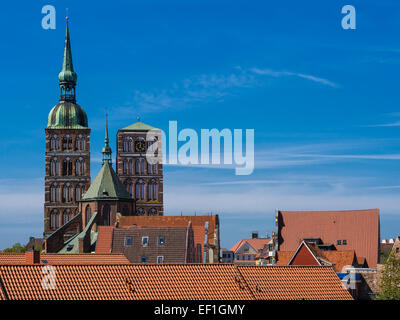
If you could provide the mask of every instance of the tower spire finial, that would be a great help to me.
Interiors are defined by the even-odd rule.
[[[71,47],[70,41],[69,30],[69,26],[68,22],[69,18],[67,14],[66,19],[66,29],[63,58],[62,69],[58,76],[59,83],[60,87],[60,101],[69,101],[74,102],[76,101],[75,90],[76,83],[77,79],[77,75],[74,71],[73,67]]]
[[[109,146],[108,127],[108,116],[107,107],[106,110],[106,122],[104,146],[102,150],[102,152],[103,156],[102,161],[103,166],[105,162],[108,162],[110,165],[112,162],[112,151],[110,146]]]

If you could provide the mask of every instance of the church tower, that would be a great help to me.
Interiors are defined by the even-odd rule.
[[[161,161],[157,163],[149,163],[147,156],[147,152],[152,144],[156,143],[161,147],[161,131],[153,127],[143,123],[138,118],[137,122],[124,128],[118,130],[117,137],[117,148],[116,169],[119,179],[122,181],[132,198],[136,200],[136,215],[156,216],[163,215],[163,169]],[[158,147],[154,153],[158,158],[162,158],[160,147]],[[147,134],[151,131],[151,135]]]
[[[87,116],[83,108],[76,104],[76,89],[77,75],[74,71],[73,67],[68,22],[67,18],[64,51],[62,69],[58,76],[60,91],[59,103],[52,108],[48,116],[48,123],[45,130],[46,140],[45,167],[45,191],[44,214],[44,236],[47,236],[66,223],[78,213],[78,201],[81,200],[82,194],[90,187],[90,131]]]

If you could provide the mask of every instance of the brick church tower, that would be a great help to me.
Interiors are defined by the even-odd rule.
[[[119,178],[126,188],[129,193],[136,202],[136,215],[158,216],[162,216],[164,212],[163,205],[163,169],[161,161],[154,164],[148,162],[146,155],[149,147],[155,142],[159,146],[154,154],[161,159],[161,131],[153,127],[143,123],[141,123],[139,117],[137,122],[127,127],[118,130],[117,137],[117,146],[116,169]],[[151,138],[146,136],[150,130],[153,134]]]
[[[76,87],[77,75],[74,71],[73,67],[68,24],[68,17],[67,19],[64,52],[62,69],[58,76],[60,91],[59,103],[51,109],[48,118],[48,124],[45,130],[46,140],[45,167],[45,191],[44,214],[44,236],[46,237],[68,221],[78,213],[78,202],[81,198],[84,191],[90,187],[90,131],[86,114],[82,107],[76,104]]]

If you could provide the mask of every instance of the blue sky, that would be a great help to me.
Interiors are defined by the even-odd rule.
[[[255,129],[255,172],[249,176],[236,176],[231,168],[165,166],[165,206],[167,214],[219,213],[221,220],[222,246],[229,247],[255,229],[263,234],[273,231],[274,209],[312,210],[380,208],[381,212],[381,236],[385,238],[397,236],[400,223],[399,197],[400,193],[400,116],[399,99],[400,47],[398,43],[400,4],[396,1],[176,1],[97,1],[95,2],[71,1],[42,1],[8,2],[2,5],[0,24],[1,95],[0,178],[0,250],[17,241],[25,243],[30,235],[41,236],[43,224],[43,214],[45,129],[49,110],[59,101],[57,75],[61,68],[65,26],[65,7],[69,8],[71,43],[75,70],[78,74],[77,99],[88,115],[91,129],[92,178],[100,168],[100,153],[104,137],[104,108],[108,107],[111,137],[115,137],[117,129],[135,122],[138,114],[144,122],[168,131],[168,120],[178,120],[178,128]],[[350,3],[356,8],[357,30],[341,29],[341,7]],[[56,30],[43,30],[41,9],[46,3],[56,7]],[[111,138],[111,146],[115,151],[115,138]]]

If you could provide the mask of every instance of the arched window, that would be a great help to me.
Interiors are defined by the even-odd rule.
[[[60,223],[59,217],[59,213],[57,209],[53,209],[50,214],[50,228],[53,229],[57,229],[59,226],[59,221]]]
[[[85,163],[83,158],[81,156],[80,158],[76,160],[76,164],[75,168],[76,174],[77,176],[81,176],[85,174]]]
[[[157,200],[157,183],[155,179],[152,179],[148,185],[148,200]]]
[[[133,141],[131,137],[127,136],[126,138],[125,136],[124,143],[124,149],[123,147],[124,152],[132,152],[133,146]]]
[[[66,183],[63,187],[63,202],[72,202],[72,187],[70,183]]]
[[[75,145],[75,149],[79,151],[84,151],[85,149],[85,137],[82,135],[80,133],[76,139]]]
[[[144,198],[144,183],[142,179],[140,179],[136,184],[136,199],[139,200],[143,200]]]
[[[138,208],[136,212],[137,215],[140,216],[144,216],[145,214],[145,210],[142,208]]]
[[[148,163],[148,174],[157,174],[157,164],[152,164]]]
[[[83,184],[79,184],[76,186],[75,193],[75,197],[76,201],[80,201],[82,197],[82,195],[84,192],[84,186]]]
[[[71,221],[72,215],[72,213],[70,209],[66,209],[63,213],[62,220],[63,224],[67,223],[70,219]]]
[[[68,176],[72,175],[72,160],[68,157],[64,159],[63,164],[63,174],[64,176]]]
[[[107,204],[105,204],[103,208],[103,225],[108,226],[110,225],[110,206]]]
[[[129,193],[132,198],[133,192],[133,184],[131,180],[129,179],[125,181],[124,184],[128,193]]]
[[[67,135],[63,137],[62,144],[62,149],[65,150],[72,150],[72,139],[70,135],[68,133]]]
[[[86,224],[88,223],[91,218],[91,207],[88,205],[87,205],[85,210],[85,214]]]
[[[136,174],[143,174],[144,172],[144,159],[142,158],[138,158],[136,161]]]
[[[59,169],[59,165],[58,160],[57,158],[53,158],[50,163],[50,176],[57,176],[59,172],[58,173]]]
[[[57,183],[55,183],[51,185],[50,190],[50,201],[53,202],[59,202],[59,185],[58,187]]]
[[[157,214],[157,210],[155,208],[151,208],[149,211],[149,214],[147,215],[152,216],[156,216]]]
[[[58,150],[59,150],[59,137],[57,135],[53,135],[50,140],[50,149],[51,151]]]
[[[128,158],[124,160],[123,165],[123,170],[124,174],[133,174],[133,164],[132,159]]]

